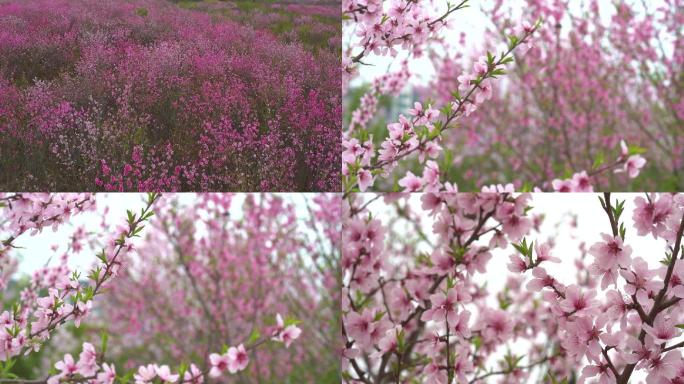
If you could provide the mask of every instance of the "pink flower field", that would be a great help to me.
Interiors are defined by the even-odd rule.
[[[24,0],[0,2],[0,154],[0,185],[5,190],[110,190],[164,190],[303,191],[339,189],[341,100],[339,6],[334,14],[327,5],[265,7],[249,10],[245,4],[213,1],[176,3],[160,0],[108,1]]]

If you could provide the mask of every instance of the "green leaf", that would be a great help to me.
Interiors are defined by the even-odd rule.
[[[533,188],[533,186],[529,181],[525,181],[523,185],[520,190],[520,192],[524,193],[528,192],[532,192]]]
[[[525,237],[523,240],[518,244],[512,244],[516,250],[517,250],[532,263],[533,261],[533,246],[534,242],[532,242],[528,245]]]
[[[514,58],[512,56],[508,56],[508,57],[503,58],[500,60],[500,64],[503,65],[510,63],[514,61]]]
[[[247,344],[253,344],[258,341],[261,336],[260,332],[256,327],[251,333],[248,339]]]
[[[101,334],[101,354],[104,355],[106,354],[107,349],[108,337],[108,333],[103,331]]]
[[[102,269],[100,266],[98,266],[92,270],[88,276],[89,279],[95,281],[95,282],[99,281],[100,274]]]
[[[397,344],[397,348],[400,352],[404,350],[405,346],[405,333],[403,329],[403,328],[399,331],[394,331],[396,332]]]
[[[473,336],[472,342],[475,347],[476,350],[480,348],[482,341],[480,337],[481,336],[475,336],[474,338]]]
[[[640,147],[636,145],[628,145],[628,156],[646,153],[648,151],[644,148]]]
[[[136,215],[130,210],[125,211],[127,212],[128,223],[131,224],[135,221]]]
[[[616,199],[617,205],[617,209],[616,209],[618,218],[624,211],[624,205],[626,200],[624,200],[620,201]]]
[[[597,155],[592,166],[592,169],[597,169],[603,164],[605,160],[605,156],[603,152],[602,151],[597,154]]]
[[[506,310],[510,305],[511,304],[510,301],[505,298],[500,296],[501,297],[498,297],[499,306],[501,310]]]
[[[597,198],[599,198],[602,208],[606,209],[604,208],[606,208],[606,204],[604,199],[602,199],[604,198],[600,196]]]
[[[498,68],[493,71],[492,70],[491,76],[493,77],[505,75],[506,73],[505,69],[501,68]]]
[[[133,377],[135,373],[133,370],[126,373],[126,374],[118,378],[117,379],[118,382],[122,384],[126,384],[131,382]]]
[[[184,376],[184,375],[188,368],[188,364],[184,362],[179,366],[178,370],[178,374],[182,379]]]
[[[101,261],[106,264],[107,262],[106,256],[104,250],[103,250],[97,254],[96,255],[97,258]]]
[[[513,48],[514,47],[518,44],[519,40],[519,38],[518,37],[514,35],[510,35],[509,38],[509,48]]]
[[[284,326],[286,327],[292,325],[297,325],[301,323],[302,321],[297,319],[293,317],[287,317],[284,321]],[[382,318],[384,315],[384,313],[381,313],[379,318],[378,319],[378,320]],[[378,315],[375,316],[378,317]]]

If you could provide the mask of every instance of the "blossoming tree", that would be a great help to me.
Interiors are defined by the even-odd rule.
[[[550,272],[549,266],[562,261],[555,255],[554,234],[540,233],[544,212],[534,213],[534,194],[420,194],[421,209],[405,195],[386,195],[384,207],[379,200],[382,196],[350,195],[344,207],[343,238],[343,374],[347,383],[486,383],[570,382],[629,383],[640,377],[648,384],[681,383],[684,376],[681,333],[684,321],[684,258],[681,240],[684,230],[684,196],[664,194],[633,197],[635,208],[627,213],[624,202],[607,195],[597,196],[595,210],[605,218],[605,233],[591,246],[578,245],[576,280],[566,285],[567,273],[562,277]],[[634,255],[630,245],[637,237],[651,237],[665,246],[664,254]],[[511,274],[500,292],[491,291],[486,283],[492,269],[505,262]]]
[[[230,194],[199,195],[191,201],[165,196],[144,241],[137,249],[139,257],[131,263],[101,305],[108,315],[100,319],[111,335],[110,340],[124,346],[119,355],[127,357],[126,364],[154,361],[190,361],[195,356],[208,356],[225,344],[232,345],[248,337],[254,342],[283,328],[282,344],[271,344],[249,353],[252,364],[241,373],[242,382],[281,382],[285,376],[294,381],[307,382],[316,378],[324,382],[337,376],[337,358],[334,354],[339,306],[333,298],[338,272],[331,266],[337,264],[340,226],[339,211],[340,199],[332,195],[321,195],[305,200],[306,208],[298,208],[288,199],[272,195],[247,195],[243,202]],[[299,320],[308,325],[301,332],[307,343],[291,342],[300,335]],[[272,314],[278,313],[289,315],[276,321]],[[140,348],[146,345],[156,345],[154,349]]]
[[[342,166],[344,191],[386,190],[427,191],[483,190],[488,191],[534,190],[591,191],[596,185],[608,189],[631,184],[646,164],[643,153],[660,145],[668,149],[657,161],[670,170],[681,170],[677,128],[681,122],[678,112],[680,55],[656,52],[650,47],[656,40],[679,36],[673,22],[682,4],[670,2],[656,14],[640,19],[630,7],[618,8],[615,29],[602,25],[596,3],[591,1],[592,19],[588,21],[569,11],[570,2],[532,0],[525,2],[494,2],[485,11],[497,27],[468,46],[452,27],[466,14],[467,1],[445,3],[402,1],[348,1],[344,3],[344,88],[347,93]],[[677,179],[650,172],[649,184],[673,191]],[[423,80],[413,63],[420,59],[435,69],[435,78]],[[369,80],[366,67],[390,62],[389,71]],[[414,108],[401,109],[400,97],[408,93]],[[562,22],[568,25],[561,36],[558,27]],[[660,84],[661,67],[669,68]],[[638,50],[627,43],[638,38]],[[655,27],[656,20],[663,20],[663,27]],[[681,46],[681,37],[673,45]]]
[[[682,55],[681,15],[684,4],[680,1],[562,2],[547,0],[526,0],[518,2],[491,1],[483,6],[483,19],[490,19],[485,38],[496,39],[515,23],[520,12],[530,18],[542,18],[545,22],[535,36],[534,47],[524,56],[516,55],[517,63],[506,77],[505,83],[494,92],[491,100],[461,126],[463,134],[450,136],[447,145],[463,157],[450,168],[447,179],[456,180],[464,187],[473,188],[468,178],[477,182],[508,181],[513,174],[518,179],[549,189],[586,191],[591,185],[598,190],[624,189],[681,191],[682,148],[680,128],[683,116],[681,70],[684,59]],[[453,80],[467,62],[452,53],[434,59],[437,76],[422,93],[441,101],[448,101],[451,89],[458,84]],[[620,162],[620,140],[627,140],[632,161]],[[589,182],[581,186],[571,175],[583,173]],[[645,166],[646,175],[634,180],[637,170]],[[646,164],[640,155],[646,150],[650,161]],[[550,184],[555,178],[569,182]]]
[[[339,246],[339,199],[332,195],[319,195],[306,202],[308,217],[302,219],[291,204],[276,196],[246,196],[241,210],[231,206],[232,194],[181,196],[147,194],[141,212],[128,211],[124,222],[110,225],[107,210],[96,210],[96,196],[88,194],[4,194],[0,196],[2,281],[4,311],[0,315],[4,329],[0,334],[0,382],[65,383],[179,383],[276,381],[275,374],[308,381],[307,375],[338,375],[332,351],[335,340],[324,327],[336,327],[337,300],[327,294],[326,286],[337,284],[335,269],[330,267]],[[49,262],[36,270],[28,281],[14,278],[17,273],[17,241],[49,228],[72,233],[53,249],[66,249],[56,264]],[[71,269],[68,256],[98,248],[88,273]],[[102,221],[101,232],[90,226],[71,227],[72,217],[89,215]],[[318,363],[318,371],[292,372],[293,367]],[[315,328],[303,327],[295,317],[316,324]],[[302,334],[311,341],[305,345],[295,342]],[[33,368],[26,377],[26,361],[31,359]],[[46,361],[46,366],[32,358],[38,355]]]

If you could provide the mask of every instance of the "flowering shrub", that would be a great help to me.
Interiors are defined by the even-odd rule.
[[[328,266],[339,258],[338,241],[324,233],[340,232],[339,198],[332,195],[318,195],[309,203],[312,211],[309,223],[302,223],[293,205],[279,197],[248,195],[240,207],[241,217],[233,217],[235,202],[230,194],[198,195],[192,203],[166,196],[144,242],[137,249],[138,258],[130,263],[101,305],[107,316],[101,319],[111,335],[110,340],[124,346],[117,354],[128,357],[124,365],[139,365],[149,361],[191,361],[193,356],[203,356],[221,348],[222,343],[236,344],[247,336],[268,335],[284,329],[280,339],[288,348],[263,348],[250,352],[251,360],[259,362],[245,368],[244,374],[256,381],[277,383],[288,376],[295,382],[309,382],[316,377],[320,380],[337,374],[337,361],[333,351],[337,342],[334,331],[339,312],[329,297],[336,290],[337,270]],[[303,331],[306,343],[292,343],[299,333],[290,327],[287,318],[276,321],[267,313],[283,313],[309,324]],[[312,229],[317,232],[316,240],[310,239]],[[156,345],[155,349],[140,349],[146,345]],[[316,367],[298,371],[292,367]],[[324,210],[329,211],[326,217],[320,216]]]
[[[632,196],[634,208],[629,213],[624,202],[606,195],[597,197],[594,211],[604,216],[605,232],[593,245],[580,244],[575,262],[577,279],[565,284],[572,272],[551,272],[553,264],[571,262],[555,256],[555,234],[539,232],[545,212],[534,212],[535,194],[482,193],[478,194],[429,193],[418,195],[384,195],[385,205],[378,201],[382,196],[350,194],[343,208],[343,374],[346,382],[363,383],[404,382],[443,383],[532,383],[627,383],[642,379],[648,384],[679,383],[684,376],[681,329],[684,318],[684,258],[682,240],[684,229],[684,195],[676,194]],[[639,237],[662,242],[664,258],[656,254],[635,255],[631,246]],[[510,275],[499,292],[488,289],[492,270],[505,263],[506,253]],[[563,204],[572,200],[557,194],[556,201]]]
[[[300,36],[289,36],[287,42],[263,26],[239,24],[227,16],[186,10],[164,0],[137,0],[130,2],[56,1],[34,0],[0,3],[0,147],[0,184],[7,190],[204,190],[339,190],[339,123],[341,116],[338,52],[302,44]],[[333,36],[314,19],[304,15],[312,40],[324,39],[325,47]]]
[[[277,195],[245,196],[243,205],[237,209],[230,194],[184,195],[180,196],[149,194],[139,214],[130,210],[124,223],[113,226],[111,239],[103,240],[93,228],[77,227],[65,242],[52,249],[66,248],[57,265],[49,262],[35,271],[29,281],[14,277],[17,267],[15,245],[19,238],[38,234],[45,228],[68,229],[73,216],[91,215],[90,220],[102,220],[103,231],[110,227],[106,211],[96,210],[94,196],[87,194],[9,194],[1,196],[2,270],[4,312],[0,315],[3,325],[0,348],[0,382],[28,381],[49,383],[178,383],[227,382],[233,374],[238,383],[246,379],[280,383],[286,377],[294,382],[309,382],[315,377],[322,382],[339,381],[335,354],[338,299],[326,293],[338,284],[335,269],[330,266],[338,259],[340,199],[333,195],[318,195],[302,203],[309,216],[302,219],[301,210]],[[69,257],[90,248],[101,248],[90,271],[84,275],[68,266]],[[295,317],[315,326],[302,325]],[[310,342],[298,343],[300,336]]]
[[[457,39],[450,25],[466,15],[467,0],[444,6],[436,3],[355,1],[344,2],[343,11],[348,18],[344,25],[343,86],[346,92],[343,143],[343,190],[349,192],[370,189],[416,191],[490,190],[489,184],[500,184],[494,190],[536,190],[575,191],[608,190],[633,185],[638,189],[677,190],[682,167],[678,128],[682,123],[677,100],[681,99],[681,37],[675,20],[681,21],[681,1],[670,1],[652,12],[620,3],[608,25],[597,1],[587,2],[587,10],[570,2],[535,0],[519,2],[492,1],[482,6],[495,27],[466,47],[466,34]],[[377,61],[391,69],[374,79],[366,74],[366,67]],[[413,72],[431,67],[436,75],[425,78]],[[403,100],[407,97],[416,100],[406,109]],[[646,166],[647,176],[635,179]],[[655,157],[647,163],[644,152]],[[498,48],[505,39],[507,47]]]

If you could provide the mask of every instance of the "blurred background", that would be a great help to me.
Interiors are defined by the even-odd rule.
[[[438,159],[444,180],[457,183],[461,191],[479,190],[485,184],[515,182],[517,188],[537,186],[549,191],[551,180],[568,178],[581,170],[591,173],[617,159],[620,139],[634,146],[648,161],[641,175],[632,181],[623,174],[605,172],[592,178],[595,190],[630,191],[677,191],[684,187],[684,100],[684,33],[681,26],[684,21],[684,1],[602,0],[572,1],[555,0],[468,1],[469,7],[449,15],[449,29],[432,39],[418,55],[400,49],[396,57],[371,55],[359,67],[358,75],[350,80],[345,97],[344,130],[350,127],[351,117],[363,95],[371,92],[373,81],[385,74],[402,72],[407,68],[410,76],[398,92],[377,95],[379,102],[374,118],[356,134],[361,138],[361,131],[372,135],[376,148],[387,133],[386,125],[397,120],[416,100],[440,108],[452,101],[451,93],[458,88],[457,76],[471,71],[473,62],[490,51],[495,54],[504,50],[507,36],[518,32],[522,23],[541,19],[544,23],[531,40],[532,48],[523,55],[514,52],[515,62],[508,65],[506,75],[492,81],[494,96],[471,115],[459,121],[447,134],[442,144],[445,149]],[[355,24],[347,23],[343,29],[343,49],[357,41]],[[420,168],[415,160],[401,163],[394,175],[403,175],[408,169],[419,175]],[[384,185],[375,185],[378,190],[396,190],[396,178],[391,175]],[[446,3],[433,2],[435,18],[445,11]]]
[[[92,312],[77,329],[71,322],[60,328],[41,351],[19,359],[12,371],[23,378],[42,378],[65,353],[79,354],[82,343],[87,341],[99,348],[101,333],[108,333],[109,339],[105,361],[115,363],[119,375],[148,363],[169,364],[174,371],[180,363],[195,363],[201,368],[206,367],[209,353],[220,352],[224,345],[251,344],[258,338],[268,337],[275,324],[275,314],[298,321],[303,334],[287,349],[280,343],[266,343],[263,347],[250,352],[250,365],[238,375],[225,376],[214,382],[247,383],[338,383],[339,379],[337,348],[339,300],[337,296],[339,248],[339,198],[331,194],[164,194],[154,207],[155,213],[139,239],[134,240],[135,250],[102,295],[96,297]],[[5,310],[32,280],[44,278],[46,270],[65,266],[86,276],[95,259],[95,254],[115,226],[125,221],[127,209],[137,211],[144,206],[142,194],[97,194],[96,210],[79,215],[56,231],[47,228],[37,235],[20,237],[16,244],[14,273],[3,296]]]

